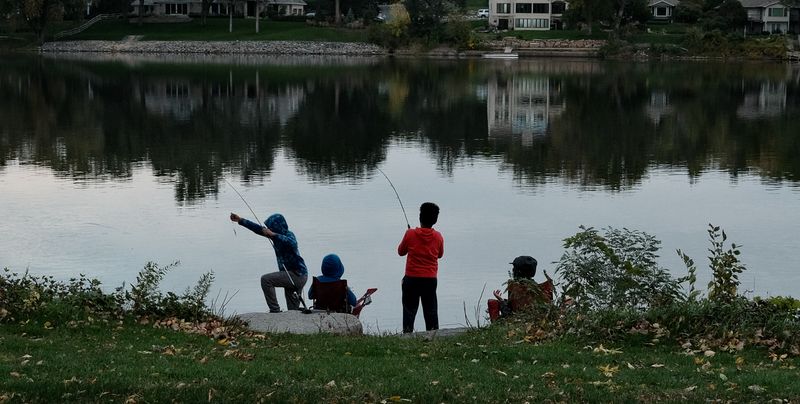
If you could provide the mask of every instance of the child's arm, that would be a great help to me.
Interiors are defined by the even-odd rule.
[[[240,225],[249,229],[255,233],[266,237],[271,238],[275,236],[275,233],[270,230],[266,227],[241,217],[234,213],[231,213],[230,218],[231,220],[236,222]]]
[[[405,232],[403,239],[402,239],[400,244],[398,247],[398,254],[401,256],[405,256],[408,252],[408,238],[411,231],[410,229]]]

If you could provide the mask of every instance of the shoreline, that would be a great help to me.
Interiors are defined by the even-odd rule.
[[[420,56],[436,58],[479,58],[486,54],[502,53],[504,48],[509,47],[522,58],[546,57],[599,58],[599,50],[606,42],[601,40],[539,40],[523,41],[512,38],[488,42],[486,50],[459,50],[447,47],[439,47],[426,51],[410,48],[391,51],[374,44],[351,42],[281,41],[141,41],[136,37],[118,41],[94,40],[48,42],[37,48],[39,53],[55,54],[62,53],[141,54],[197,54],[220,55],[314,55],[337,56]]]

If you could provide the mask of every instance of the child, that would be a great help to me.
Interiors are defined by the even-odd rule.
[[[288,310],[300,310],[301,299],[300,294],[307,280],[307,269],[303,259],[300,255],[297,241],[295,235],[288,229],[288,225],[284,217],[280,214],[273,214],[264,222],[265,226],[259,224],[240,217],[234,213],[230,213],[230,219],[258,234],[266,237],[272,240],[278,265],[278,271],[262,275],[261,280],[261,285],[270,313],[280,312],[280,307],[276,296],[275,287],[283,287]]]
[[[420,227],[407,230],[398,248],[398,255],[407,257],[405,272],[402,283],[403,333],[413,333],[415,317],[421,299],[426,330],[435,330],[439,328],[438,319],[438,307],[436,291],[437,285],[438,259],[443,257],[444,249],[443,236],[432,227],[438,220],[439,208],[436,204],[429,202],[421,204],[419,217]]]
[[[324,276],[315,277],[320,285],[320,289],[324,288],[324,284],[328,284],[340,281],[344,271],[343,265],[337,254],[328,254],[323,259],[321,266],[321,271]],[[348,286],[346,289],[346,296],[347,304],[351,310],[356,305],[357,299],[355,295]],[[318,299],[317,294],[319,294],[321,299],[324,292],[315,290],[313,282],[308,294],[309,299]]]

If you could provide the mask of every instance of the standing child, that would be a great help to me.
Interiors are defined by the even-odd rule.
[[[413,332],[416,314],[421,300],[426,330],[435,330],[439,328],[438,319],[438,305],[436,291],[437,286],[438,260],[443,257],[444,247],[442,234],[432,228],[438,219],[439,208],[435,203],[428,202],[421,204],[419,217],[420,227],[407,230],[398,248],[398,255],[407,257],[405,272],[402,283],[403,333]]]
[[[283,287],[288,310],[300,310],[301,292],[307,280],[307,269],[304,261],[300,254],[297,240],[293,232],[289,230],[287,222],[281,214],[273,214],[264,222],[264,226],[240,217],[236,213],[231,213],[229,218],[233,221],[257,234],[268,238],[272,240],[279,271],[262,275],[261,280],[261,285],[270,313],[280,312],[280,307],[276,295],[275,287]]]

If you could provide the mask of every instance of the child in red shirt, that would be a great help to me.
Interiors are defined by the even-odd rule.
[[[444,250],[442,234],[432,228],[438,219],[439,208],[435,203],[428,202],[421,204],[419,217],[420,227],[407,230],[398,248],[398,255],[407,257],[405,272],[402,283],[403,333],[413,332],[415,318],[421,299],[426,330],[435,330],[439,328],[438,319],[438,305],[436,293],[438,266],[438,259],[442,258]]]

